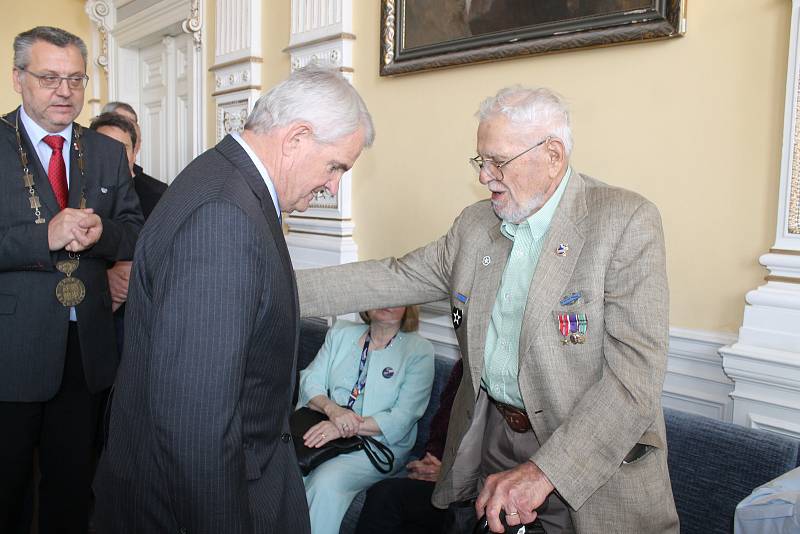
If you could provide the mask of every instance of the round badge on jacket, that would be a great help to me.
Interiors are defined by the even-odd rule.
[[[389,367],[387,367],[383,369],[382,374],[384,378],[388,379],[394,376],[395,372],[394,368]]]

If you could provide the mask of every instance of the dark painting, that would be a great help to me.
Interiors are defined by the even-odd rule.
[[[383,0],[383,49],[381,74],[386,75],[458,64],[567,49],[673,36],[683,34],[681,26],[685,0]]]

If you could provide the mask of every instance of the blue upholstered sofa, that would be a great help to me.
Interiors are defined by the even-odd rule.
[[[733,528],[733,518],[736,505],[754,489],[800,464],[800,441],[772,433],[751,429],[672,409],[665,409],[668,449],[668,460],[672,486],[683,534],[730,534]],[[412,455],[421,456],[428,438],[431,419],[438,408],[439,398],[449,376],[453,364],[452,360],[436,357],[435,378],[430,404],[419,424],[417,441]],[[323,341],[327,328],[325,321],[313,319],[303,321],[301,326],[298,368],[302,369],[312,361]],[[342,523],[340,534],[353,534],[365,495],[363,491],[353,501]]]

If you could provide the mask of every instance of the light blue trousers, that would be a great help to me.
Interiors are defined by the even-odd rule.
[[[392,474],[383,475],[375,469],[363,451],[354,452],[338,456],[322,464],[304,478],[305,489],[309,507],[312,534],[338,534],[342,520],[353,499],[360,491],[369,487],[378,481]],[[394,472],[404,468],[406,457],[395,458]]]

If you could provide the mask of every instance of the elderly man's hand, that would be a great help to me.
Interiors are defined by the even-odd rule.
[[[418,480],[422,480],[432,482],[437,482],[441,468],[441,461],[437,458],[428,452],[423,459],[413,461],[408,463],[406,467],[408,471],[408,478]]]
[[[504,530],[499,518],[499,512],[505,509],[507,525],[512,526],[534,522],[537,515],[535,509],[539,507],[554,489],[553,485],[542,471],[533,463],[529,461],[508,470],[493,474],[487,477],[486,483],[477,500],[475,506],[478,517],[486,515],[492,532],[503,532]]]

